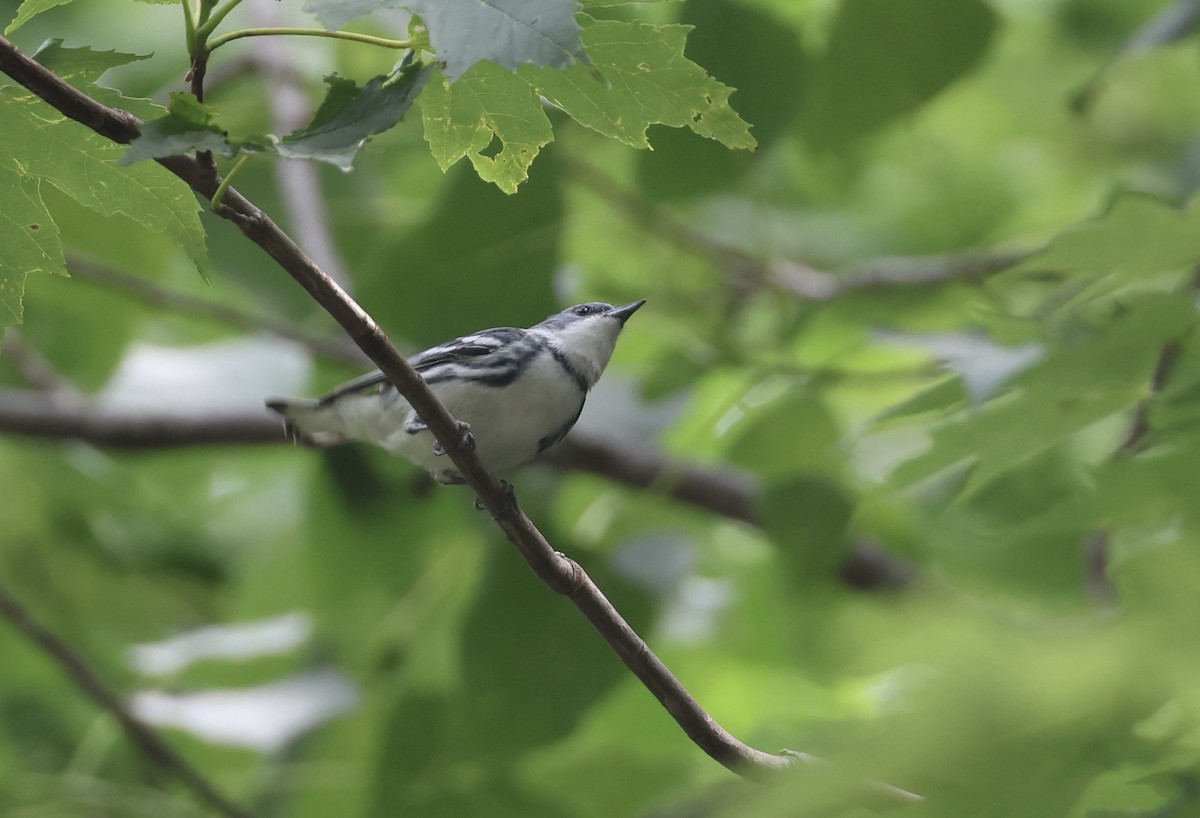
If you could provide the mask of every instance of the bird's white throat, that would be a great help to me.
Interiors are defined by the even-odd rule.
[[[590,387],[597,382],[611,358],[622,327],[620,322],[608,317],[598,315],[589,319],[575,322],[556,330],[552,333],[534,328],[530,332],[536,332],[566,355],[572,364],[586,380]]]

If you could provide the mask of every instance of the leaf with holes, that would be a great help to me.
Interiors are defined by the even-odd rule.
[[[5,250],[0,256],[0,326],[20,323],[22,316],[22,300],[25,280],[29,273],[67,273],[58,229],[42,202],[38,187],[39,181],[25,176],[6,164],[0,164],[0,246]]]
[[[583,39],[595,68],[575,66],[564,71],[526,67],[518,72],[577,121],[601,133],[635,147],[648,148],[647,128],[655,124],[690,128],[698,134],[737,149],[752,149],[757,146],[748,126],[727,103],[734,90],[709,77],[703,68],[684,57],[688,27],[676,25],[661,26],[584,18]]]
[[[527,177],[529,166],[542,147],[553,139],[551,127],[535,90],[522,78],[493,63],[480,63],[453,84],[441,74],[430,85],[421,104],[426,136],[432,152],[443,172],[464,156],[469,159],[480,177],[511,194]],[[492,154],[484,153],[495,140],[501,144],[499,152]]]

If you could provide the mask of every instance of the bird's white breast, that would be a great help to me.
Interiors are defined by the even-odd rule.
[[[502,471],[529,460],[538,452],[540,443],[560,430],[577,416],[586,397],[576,381],[549,352],[541,352],[529,362],[523,374],[506,387],[493,387],[477,382],[454,380],[434,385],[433,390],[453,416],[469,424],[482,462],[490,471]],[[427,431],[409,435],[393,415],[386,437],[378,442],[391,452],[404,456],[428,470],[438,479],[443,479],[447,470],[454,473],[454,465],[447,456],[434,456],[432,449],[435,438]],[[408,411],[407,405],[401,402],[389,412]]]

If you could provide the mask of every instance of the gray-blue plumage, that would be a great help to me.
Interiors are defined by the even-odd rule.
[[[469,425],[481,459],[489,469],[500,471],[522,463],[560,441],[578,421],[588,391],[596,383],[608,362],[625,321],[645,302],[640,301],[619,308],[599,301],[573,306],[527,329],[506,327],[485,330],[430,348],[409,360],[452,414]],[[440,482],[462,482],[452,463],[435,451],[432,434],[381,372],[375,371],[344,384],[318,400],[269,400],[266,405],[283,415],[289,434],[321,445],[360,440],[373,442],[428,469]]]

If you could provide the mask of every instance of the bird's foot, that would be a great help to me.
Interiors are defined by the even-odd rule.
[[[464,421],[458,420],[456,422],[462,435],[461,442],[464,448],[468,450],[474,450],[476,443],[475,438],[470,429],[470,425]],[[439,441],[434,441],[432,448],[434,456],[442,456],[446,454],[446,451]]]

